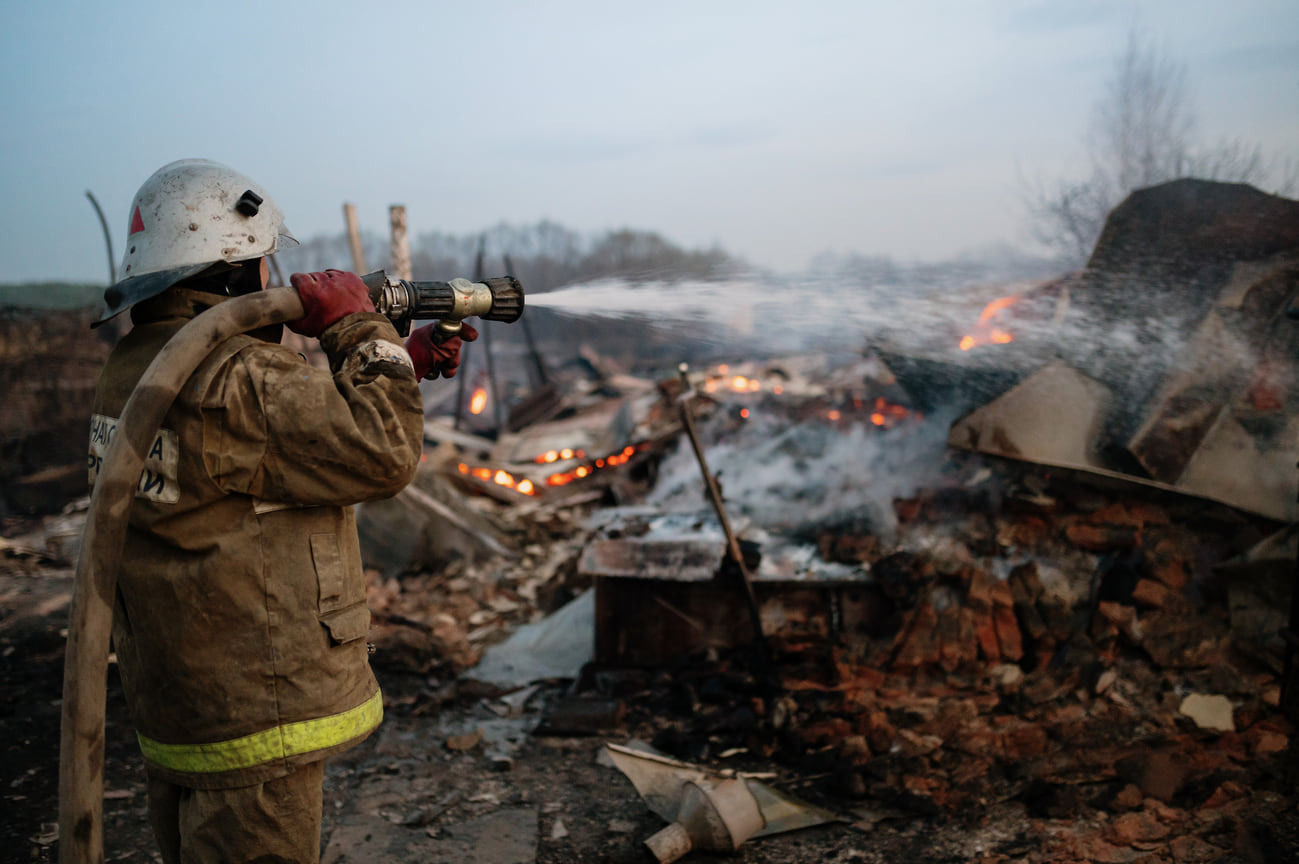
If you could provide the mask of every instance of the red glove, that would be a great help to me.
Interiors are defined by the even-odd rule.
[[[374,312],[375,308],[369,296],[369,290],[357,275],[351,273],[332,269],[322,272],[292,275],[289,282],[297,290],[304,308],[304,317],[297,321],[287,323],[288,328],[294,332],[307,337],[318,338],[329,326],[347,316],[359,312]]]
[[[412,332],[406,343],[407,350],[411,357],[418,380],[426,378],[437,378],[439,374],[449,379],[455,377],[460,361],[460,352],[463,342],[472,342],[478,338],[478,332],[470,325],[462,323],[459,335],[452,336],[439,344],[435,336],[435,329],[438,325],[434,323],[417,329]]]

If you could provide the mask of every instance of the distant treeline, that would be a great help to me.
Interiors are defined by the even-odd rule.
[[[102,305],[105,285],[100,284],[64,282],[38,282],[32,283],[0,284],[0,308],[8,312],[26,309],[78,309],[91,306]]]
[[[503,223],[479,233],[456,235],[438,232],[413,235],[410,245],[412,273],[414,279],[443,280],[459,276],[472,277],[480,247],[484,255],[484,276],[504,275],[504,256],[509,255],[517,275],[534,293],[569,284],[616,276],[633,281],[728,278],[747,268],[745,264],[717,247],[704,250],[682,249],[656,233],[629,229],[609,231],[589,238],[548,220],[531,225],[517,226]],[[315,237],[277,255],[284,273],[331,268],[352,269],[352,260],[344,232],[333,235]],[[388,237],[369,233],[361,234],[367,271],[388,268],[390,257]]]
[[[757,268],[717,246],[702,250],[681,248],[655,232],[629,229],[611,230],[588,238],[555,222],[546,221],[520,226],[502,223],[483,232],[457,235],[438,232],[415,235],[410,242],[413,278],[442,280],[460,276],[472,277],[479,248],[484,252],[484,276],[503,275],[504,256],[509,255],[517,275],[531,292],[539,293],[570,284],[617,276],[633,283],[689,279],[721,280],[752,272]],[[1065,265],[1057,258],[1048,258],[1000,245],[936,261],[904,262],[885,255],[823,253],[811,262],[808,275],[841,277],[847,285],[876,289],[892,287],[911,292],[996,281],[1042,278],[1060,273]],[[284,273],[332,268],[352,269],[352,260],[344,232],[315,237],[277,255]],[[361,234],[367,271],[389,267],[390,254],[388,237],[370,233]]]

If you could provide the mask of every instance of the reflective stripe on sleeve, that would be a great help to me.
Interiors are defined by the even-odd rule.
[[[150,739],[137,733],[141,751],[147,759],[164,768],[186,773],[215,773],[251,767],[278,759],[300,755],[337,746],[373,730],[382,721],[382,693],[376,692],[372,697],[357,707],[329,716],[286,724],[231,740],[205,744],[167,744]]]

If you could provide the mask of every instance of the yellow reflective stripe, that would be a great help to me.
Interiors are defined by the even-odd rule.
[[[274,760],[312,752],[342,744],[374,729],[382,721],[382,694],[377,692],[370,699],[355,708],[329,716],[286,724],[231,740],[206,744],[168,744],[156,741],[137,733],[141,751],[147,759],[164,768],[189,773],[213,773],[250,767]]]

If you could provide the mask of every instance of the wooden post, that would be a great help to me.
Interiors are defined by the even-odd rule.
[[[397,279],[412,280],[411,264],[407,226],[407,217],[404,205],[391,205],[390,210],[390,220],[391,236],[390,255],[393,274]]]
[[[366,264],[355,206],[350,203],[344,203],[343,208],[347,235],[354,273],[362,275],[367,273]]]

